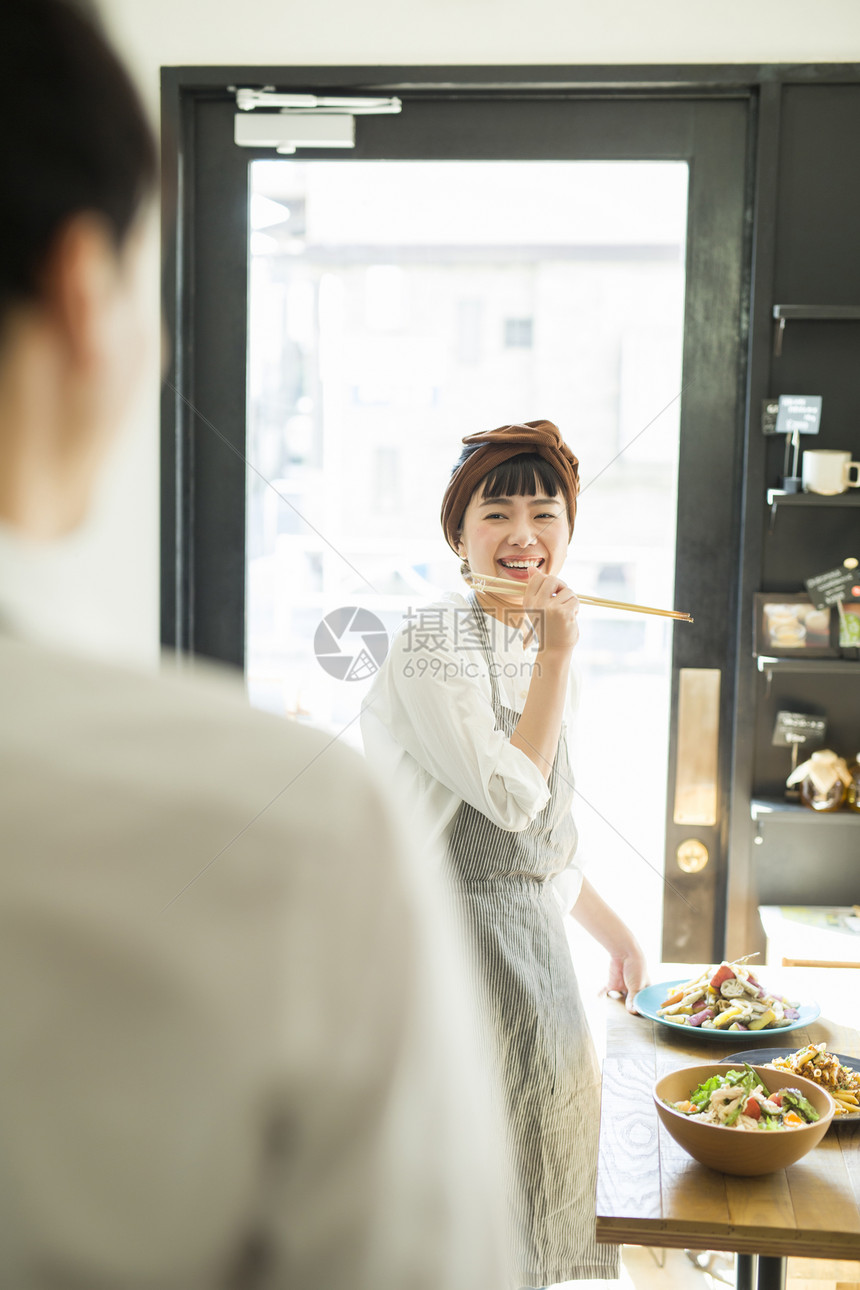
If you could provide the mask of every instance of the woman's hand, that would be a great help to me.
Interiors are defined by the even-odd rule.
[[[535,571],[530,577],[524,594],[523,607],[532,624],[538,639],[540,652],[555,653],[571,653],[579,638],[578,615],[580,604],[574,592],[563,582],[555,576]]]
[[[631,931],[598,894],[587,879],[583,879],[579,895],[571,912],[574,918],[608,951],[610,958],[609,979],[601,994],[616,994],[625,998],[628,1011],[638,1016],[633,1001],[636,993],[648,983],[648,974],[644,955]]]
[[[638,991],[649,984],[647,968],[641,948],[634,942],[628,951],[611,956],[610,961],[608,982],[601,994],[616,994],[625,999],[627,1010],[634,1015],[639,1015],[632,1002]]]

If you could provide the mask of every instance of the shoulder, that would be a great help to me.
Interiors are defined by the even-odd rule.
[[[245,825],[262,812],[282,824],[287,801],[293,829],[331,835],[342,828],[343,813],[320,809],[335,791],[344,810],[366,815],[365,801],[377,797],[361,758],[330,735],[250,708],[239,675],[206,664],[189,673],[168,661],[158,676],[3,638],[0,642],[0,690],[4,715],[0,736],[0,761],[7,782],[14,777],[25,797],[40,796],[68,810],[74,797],[104,814],[110,806],[140,824],[147,812],[162,809],[167,830],[183,818],[200,821],[205,833],[214,818],[228,832],[230,816]]]
[[[89,734],[116,732],[139,736],[161,730],[167,735],[190,737],[205,723],[212,729],[253,728],[258,736],[276,738],[292,729],[298,739],[320,739],[320,734],[249,707],[242,677],[237,671],[203,660],[181,660],[167,653],[158,672],[106,663],[96,659],[24,641],[0,638],[0,682],[5,710],[12,720],[29,719],[36,735],[46,729],[76,731],[83,739]]]

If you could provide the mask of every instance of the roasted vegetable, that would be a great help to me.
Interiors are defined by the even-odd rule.
[[[711,987],[716,991],[720,990],[722,984],[731,978],[735,978],[735,973],[732,967],[723,961],[710,980]]]

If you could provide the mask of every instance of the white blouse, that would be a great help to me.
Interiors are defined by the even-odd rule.
[[[389,654],[373,681],[362,709],[361,730],[367,759],[410,810],[431,845],[449,838],[459,806],[465,800],[504,830],[521,831],[529,825],[550,799],[548,785],[536,765],[495,726],[490,675],[467,597],[452,593],[414,612],[392,638]],[[501,702],[519,713],[525,704],[537,651],[535,640],[525,646],[522,633],[486,615]],[[554,880],[561,903],[567,911],[575,903],[582,883],[582,872],[572,853],[567,869]],[[570,729],[576,686],[572,668],[565,717]]]

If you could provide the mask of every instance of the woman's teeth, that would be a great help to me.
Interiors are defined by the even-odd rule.
[[[543,562],[543,558],[521,561],[507,560],[499,560],[503,567],[521,569],[538,568]]]

